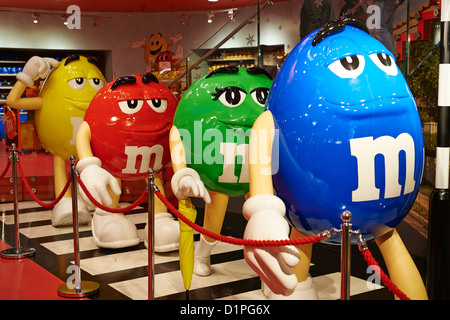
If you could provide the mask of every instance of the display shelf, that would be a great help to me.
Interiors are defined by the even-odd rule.
[[[237,48],[226,48],[220,49],[205,60],[208,67],[208,71],[211,71],[217,68],[227,66],[234,66],[251,67],[257,64],[257,58],[258,51],[257,47],[239,47]],[[285,56],[284,45],[261,45],[261,58],[260,65],[268,67],[279,67],[281,64]],[[192,51],[200,57],[206,53],[211,49],[198,49]]]
[[[0,60],[0,63],[14,63],[23,64],[27,61],[23,60]]]
[[[27,61],[33,56],[50,57],[59,61],[72,54],[78,54],[97,58],[97,64],[107,80],[112,78],[111,51],[107,50],[79,50],[28,49],[0,48],[0,107],[7,107],[6,100],[9,93],[16,81],[16,77],[17,73],[21,72]],[[19,139],[16,143],[20,149],[41,149],[41,145],[36,137],[34,121],[34,110],[29,110],[25,116],[23,112],[18,115],[17,124]],[[24,95],[28,97],[37,95],[41,81],[37,81],[34,87],[27,89]],[[2,121],[4,114],[0,114],[0,139],[6,138],[8,146],[10,142],[4,133],[5,129],[3,121]]]
[[[235,58],[231,59],[232,58],[228,59],[207,59],[208,62],[231,62],[248,61],[254,61],[257,59],[253,58]]]
[[[8,50],[0,50],[0,107],[7,107],[6,105],[7,97],[10,91],[13,87],[16,81],[16,74],[22,71],[26,61],[23,57],[20,52],[16,52]],[[22,129],[20,129],[20,121],[27,121],[28,115],[27,111],[22,110],[18,113],[17,126],[18,130]],[[0,132],[0,139],[7,138],[5,132],[5,127],[3,121],[0,124],[1,127]],[[4,119],[4,108],[2,108],[1,118]],[[19,131],[19,135],[22,133]]]
[[[0,57],[7,57],[11,59],[0,59],[0,106],[6,105],[6,99],[9,92],[13,87],[16,81],[16,74],[21,71],[26,61],[18,58],[20,57],[16,53],[6,54],[0,52]]]

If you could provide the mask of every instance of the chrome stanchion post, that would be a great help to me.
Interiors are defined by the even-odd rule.
[[[350,222],[352,218],[352,215],[350,211],[345,211],[341,214],[341,218],[343,222],[341,226],[341,300],[350,300],[350,291],[351,261],[351,242],[350,240],[352,224]]]
[[[13,192],[13,198],[14,220],[15,242],[15,247],[6,249],[1,252],[0,255],[2,258],[13,259],[20,259],[29,257],[35,255],[35,249],[33,248],[22,247],[20,244],[19,216],[18,199],[18,187],[17,168],[18,156],[16,148],[13,142],[10,154],[9,161],[11,161],[12,166]]]
[[[76,185],[77,187],[76,175],[77,173],[75,163],[75,157],[71,156],[70,160],[71,162],[70,167],[71,165],[70,175],[71,173],[71,180],[72,188],[71,192],[72,198],[72,208],[73,230],[74,253],[75,275],[75,292],[80,294],[81,290],[81,279],[80,268],[79,245],[79,234],[78,213],[77,194],[77,190]]]
[[[72,188],[71,192],[72,198],[72,206],[73,228],[74,250],[74,259],[75,285],[68,281],[64,284],[58,287],[58,295],[70,298],[80,298],[89,296],[97,293],[99,289],[99,284],[92,281],[81,281],[81,275],[79,251],[79,231],[78,220],[77,179],[78,174],[76,169],[75,156],[70,157],[71,165],[71,171],[70,169]]]
[[[148,299],[153,301],[154,297],[154,208],[155,202],[154,195],[156,186],[154,179],[154,170],[149,168],[148,187],[149,196],[148,207]]]

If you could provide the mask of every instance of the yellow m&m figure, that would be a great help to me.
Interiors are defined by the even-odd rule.
[[[72,55],[59,62],[52,58],[44,58],[36,56],[29,59],[25,65],[23,71],[17,74],[17,81],[7,98],[7,103],[11,108],[30,110],[35,110],[35,124],[38,135],[43,145],[54,157],[54,170],[55,198],[61,193],[67,181],[66,162],[72,155],[77,156],[75,143],[77,130],[82,121],[86,110],[95,94],[107,82],[97,66],[95,59],[77,55]],[[72,225],[72,202],[70,196],[70,191],[67,191],[62,200],[53,207],[52,225],[57,226]],[[43,85],[38,97],[20,98],[28,86],[32,87],[37,79],[46,79]],[[87,206],[80,200],[78,204],[80,224],[88,223],[91,219],[91,215]]]

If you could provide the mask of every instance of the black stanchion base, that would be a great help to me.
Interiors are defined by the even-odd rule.
[[[35,252],[34,248],[21,247],[19,248],[9,248],[2,251],[1,251],[0,255],[2,258],[9,259],[22,259],[34,256]]]
[[[98,283],[91,281],[81,281],[81,290],[77,290],[74,288],[71,289],[67,287],[67,284],[60,285],[58,288],[58,295],[68,298],[81,298],[90,296],[95,294],[98,293],[100,285]]]

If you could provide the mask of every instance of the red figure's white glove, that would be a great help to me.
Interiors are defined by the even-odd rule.
[[[100,159],[95,157],[87,157],[77,162],[77,170],[80,174],[80,178],[94,199],[106,206],[110,206],[113,202],[107,188],[108,186],[115,195],[119,196],[121,193],[121,188],[116,178],[107,171],[101,167],[102,164]],[[95,207],[80,187],[80,194],[85,202],[91,206]]]

